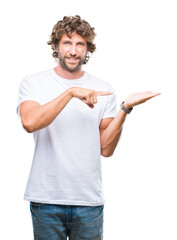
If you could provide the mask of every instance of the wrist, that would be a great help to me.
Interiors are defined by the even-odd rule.
[[[125,101],[124,103],[123,103],[125,108],[130,109],[134,107],[132,106]]]
[[[122,102],[122,104],[120,106],[123,111],[128,114],[132,111],[133,107],[129,107],[131,106],[127,104],[128,103]]]
[[[72,98],[74,97],[74,87],[72,87],[67,90],[68,95]]]

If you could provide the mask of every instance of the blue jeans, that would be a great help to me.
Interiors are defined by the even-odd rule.
[[[35,240],[67,240],[67,235],[69,238],[69,240],[103,240],[103,213],[104,205],[98,206],[82,206],[60,205],[37,203],[31,202],[30,207],[33,225],[34,237]]]

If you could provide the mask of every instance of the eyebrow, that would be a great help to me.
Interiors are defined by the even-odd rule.
[[[80,43],[85,44],[87,42],[81,41],[77,42]]]
[[[72,40],[68,40],[70,39],[66,40],[63,40],[62,43],[68,42],[72,42]],[[79,43],[85,44],[87,43],[83,41],[79,41],[78,43],[77,41],[77,45]]]

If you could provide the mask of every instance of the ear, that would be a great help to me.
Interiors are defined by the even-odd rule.
[[[58,52],[59,51],[59,47],[58,45],[55,49],[55,52]]]

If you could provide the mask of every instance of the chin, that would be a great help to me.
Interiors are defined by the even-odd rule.
[[[79,70],[81,66],[77,65],[72,67],[67,65],[68,70],[71,72],[78,71]]]

